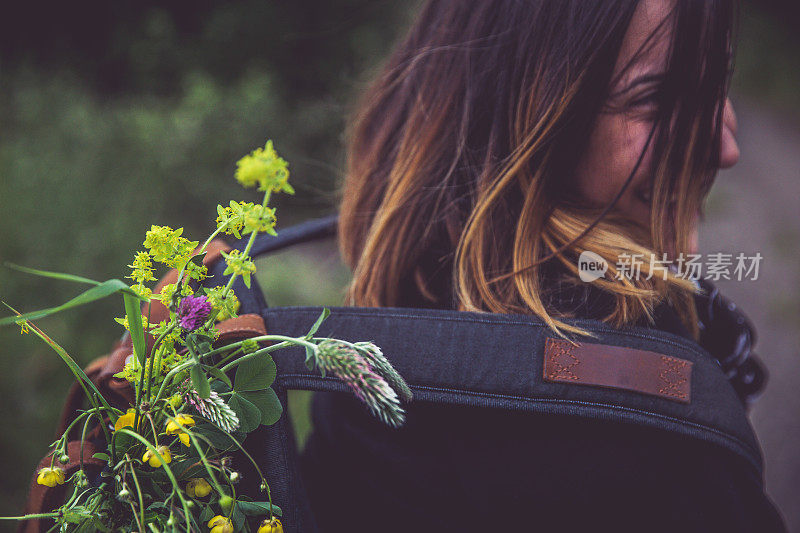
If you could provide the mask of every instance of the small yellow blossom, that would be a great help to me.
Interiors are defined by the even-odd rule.
[[[190,446],[190,436],[185,432],[181,426],[186,427],[191,427],[195,425],[195,421],[190,415],[182,414],[178,414],[175,419],[168,422],[166,429],[166,433],[169,435],[177,435],[182,444],[188,447]]]
[[[230,253],[222,252],[221,253],[227,265],[227,267],[223,273],[223,275],[227,276],[231,274],[241,275],[244,283],[247,288],[250,288],[250,275],[256,271],[256,266],[252,261],[250,257],[242,254],[240,250],[234,248]]]
[[[231,318],[236,317],[240,306],[240,302],[232,290],[228,290],[226,294],[223,286],[218,286],[210,289],[206,289],[206,294],[207,300],[211,303],[213,308],[217,311],[216,320],[221,321]],[[223,297],[223,292],[226,295]]]
[[[135,415],[136,411],[133,409],[128,409],[126,413],[120,416],[115,423],[114,428],[116,432],[124,427],[133,427],[135,420]]]
[[[181,236],[184,228],[179,228],[175,230],[167,226],[159,226],[153,225],[150,230],[146,232],[146,238],[143,244],[154,261],[166,264],[171,267],[176,267],[179,263],[184,262],[190,257],[193,251],[199,243],[195,241],[191,241]]]
[[[167,425],[166,430],[166,434],[175,434],[181,432],[182,430],[181,426],[188,428],[194,426],[195,422],[192,416],[185,414],[177,414],[174,420],[170,420]]]
[[[65,474],[64,470],[58,467],[45,467],[39,471],[37,478],[37,483],[48,487],[52,487],[66,483],[65,482]]]
[[[186,491],[189,496],[195,498],[202,498],[211,493],[212,489],[211,485],[203,478],[192,478],[187,482]]]
[[[162,462],[158,455],[154,454],[148,449],[144,454],[142,458],[143,462],[149,463],[150,466],[155,468],[161,466],[162,466]],[[166,446],[159,446],[156,450],[163,456],[165,463],[171,463],[171,454],[170,449]]]
[[[139,252],[135,254],[133,263],[127,266],[132,269],[132,274],[126,277],[134,280],[138,284],[142,284],[149,281],[155,281],[156,279],[153,275],[153,266],[149,254],[145,252]]]
[[[235,176],[236,180],[245,188],[257,186],[260,191],[286,192],[294,195],[294,190],[288,183],[289,174],[287,162],[277,154],[270,139],[263,148],[258,148],[238,161]]]
[[[265,519],[261,524],[258,530],[257,529],[257,533],[283,533],[282,523],[276,518],[271,519]]]
[[[216,515],[208,522],[208,526],[210,529],[210,533],[233,533],[234,529],[231,520],[220,515]]]
[[[141,298],[145,300],[150,300],[153,294],[151,289],[147,287],[143,284],[135,284],[130,286],[131,290],[132,290]]]
[[[122,318],[114,318],[114,321],[122,325],[126,330],[130,331],[129,319],[127,314]],[[141,319],[142,321],[143,329],[146,330],[150,327],[147,317],[148,316],[142,315]]]

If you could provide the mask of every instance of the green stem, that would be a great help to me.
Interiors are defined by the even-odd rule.
[[[154,405],[160,400],[166,386],[169,381],[178,373],[184,370],[189,368],[195,364],[194,361],[187,361],[174,368],[167,373],[153,402]]]
[[[217,228],[206,240],[196,253],[192,256],[198,256],[205,252],[206,248],[210,243],[220,232],[224,230],[226,226],[222,226]],[[185,271],[186,264],[184,264],[180,271],[176,282],[175,283],[176,287],[179,287],[184,275]]]
[[[155,447],[159,445],[158,440],[158,432],[152,417],[149,412],[148,414],[147,412],[147,417],[150,423],[154,438],[155,443]]]
[[[257,351],[246,355],[239,358],[231,362],[219,369],[223,372],[227,372],[245,361],[256,357],[260,355],[274,351],[283,347],[288,347],[291,343],[287,342],[283,342],[276,345],[270,346]]]
[[[226,433],[229,439],[233,441],[239,449],[250,461],[254,467],[262,482],[266,488],[268,495],[268,499],[270,506],[270,518],[272,518],[272,508],[271,491],[269,485],[266,480],[258,464],[254,459],[245,449],[238,441],[238,440],[228,433]]]
[[[258,233],[257,231],[253,231],[251,234],[247,244],[245,248],[242,253],[242,256],[248,256],[251,249],[257,237]],[[238,276],[237,274],[233,274],[221,294],[221,298],[224,299],[233,284],[235,280]],[[264,198],[262,202],[262,207],[266,207],[268,205],[271,195],[272,191],[268,189],[265,193]]]
[[[144,533],[144,531],[142,527],[142,522],[141,522],[139,517],[136,512],[136,508],[135,507],[131,501],[128,501],[137,524],[139,533]]]
[[[143,437],[136,433],[125,428],[122,428],[115,433],[124,433],[129,435],[143,443],[149,451],[161,460],[161,465],[171,482],[176,493],[181,502],[185,516],[188,530],[192,530],[189,523],[191,516],[187,502],[182,494],[176,478],[171,469],[167,464],[160,452],[148,441]]]
[[[86,433],[88,428],[88,424],[91,418],[87,418],[84,424],[81,435],[80,447],[79,452],[79,471],[81,474],[81,476],[85,476],[84,469],[84,462],[83,458],[84,454],[84,446],[86,439]],[[101,420],[101,424],[103,423]]]
[[[244,351],[240,348],[239,348],[222,358],[216,365],[219,365],[224,363],[228,361],[239,354]]]
[[[203,451],[193,433],[184,426],[175,418],[167,415],[167,418],[171,421],[175,422],[189,437],[207,471],[212,482],[220,495],[223,494],[222,488],[213,473],[213,471]],[[173,407],[173,414],[177,417],[177,413]]]
[[[139,413],[138,406],[140,405],[141,395],[143,388],[143,382],[144,374],[140,378],[140,385],[135,391],[135,399],[136,413],[134,419],[134,428],[138,428],[138,421]],[[149,335],[151,328],[151,316],[152,304],[149,300],[148,303],[147,328],[147,334]],[[134,362],[138,364],[138,359],[134,357]],[[141,365],[144,367],[144,364]]]
[[[0,520],[29,520],[45,518],[55,518],[59,516],[59,512],[53,512],[49,513],[32,514],[20,516],[12,517],[0,517]]]
[[[206,248],[216,236],[224,230],[226,226],[223,226],[216,229],[207,239],[203,244],[196,255],[202,254],[206,249]]]
[[[254,353],[267,353],[290,346],[290,345],[297,344],[313,348],[317,346],[305,340],[304,337],[293,338],[279,335],[265,335],[263,336],[253,337],[248,340],[263,341],[285,341],[264,348]],[[153,402],[155,405],[162,397],[164,391],[173,377],[178,373],[189,368],[196,363],[193,361],[187,361],[169,371],[166,375]],[[205,360],[212,356],[232,348],[241,346],[244,341],[239,341],[211,351],[201,355],[200,360]]]
[[[85,411],[79,414],[68,426],[65,431],[63,435],[68,435],[77,422],[78,422],[85,417],[93,414],[100,411],[106,410],[105,407],[98,407],[96,408],[92,408]],[[112,411],[116,411],[114,408]]]
[[[166,336],[172,332],[177,325],[173,323],[157,338],[150,352],[150,367],[145,400],[149,402],[150,398],[151,386],[154,378],[153,373],[153,369],[155,357],[153,356],[157,354],[156,350],[161,348],[161,344]]]
[[[137,492],[140,507],[141,517],[141,523],[145,523],[145,515],[144,517],[145,510],[143,502],[143,497],[140,485],[135,471],[135,467],[132,462],[127,452],[125,455],[125,459],[131,467],[131,472]]]

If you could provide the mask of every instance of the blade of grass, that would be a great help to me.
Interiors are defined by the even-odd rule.
[[[115,411],[108,403],[103,396],[83,370],[67,352],[64,348],[54,341],[38,327],[29,321],[22,318],[24,315],[18,314],[16,318],[23,321],[37,336],[51,347],[61,358],[79,381],[86,384],[97,396],[103,405],[112,415]],[[84,385],[84,390],[89,400],[93,403],[92,398]],[[14,308],[3,302],[12,312],[18,313]]]
[[[19,323],[20,320],[36,320],[68,309],[87,304],[119,292],[141,299],[126,283],[118,279],[112,279],[101,283],[59,306],[31,312],[20,314],[16,316],[0,319],[0,326]]]
[[[146,346],[142,318],[141,309],[138,298],[123,292],[124,305],[128,321],[129,330],[134,350],[135,356],[141,365],[144,366],[146,357]]]
[[[11,269],[30,274],[45,277],[94,285],[100,285],[100,282],[84,277],[71,274],[35,269],[14,264],[15,263],[5,262],[4,265]]]

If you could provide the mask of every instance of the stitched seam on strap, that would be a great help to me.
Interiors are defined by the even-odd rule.
[[[687,362],[683,360],[662,355],[661,360],[665,365],[659,373],[659,378],[666,384],[659,389],[659,393],[669,396],[686,399],[687,395],[678,388],[688,381],[682,371],[686,367]],[[673,380],[676,376],[680,379]]]
[[[579,381],[579,377],[571,370],[580,364],[580,360],[573,353],[574,345],[567,341],[560,341],[548,338],[547,341],[548,348],[553,347],[550,351],[549,357],[552,368],[549,377],[551,380],[564,379]],[[572,360],[565,365],[558,360],[562,356]]]

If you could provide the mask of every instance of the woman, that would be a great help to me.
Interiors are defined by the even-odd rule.
[[[696,250],[700,211],[717,171],[737,163],[736,121],[727,93],[732,65],[733,6],[727,1],[613,0],[593,1],[429,0],[364,97],[351,132],[339,230],[342,253],[355,274],[348,294],[349,304],[370,307],[421,307],[536,315],[560,335],[585,332],[562,321],[569,317],[597,318],[617,327],[644,326],[698,339],[698,322],[692,282],[645,260],[639,276],[622,275],[616,265],[623,254],[672,260]],[[604,530],[772,531],[782,529],[780,518],[764,494],[763,487],[736,459],[711,446],[631,426],[558,416],[411,404],[406,428],[392,432],[371,421],[355,401],[335,395],[317,395],[314,408],[315,430],[304,453],[305,485],[322,531],[491,531],[570,530],[591,526]],[[607,275],[590,284],[579,281],[577,260],[582,251],[593,251],[610,265]],[[341,509],[354,503],[362,510],[343,519]]]

